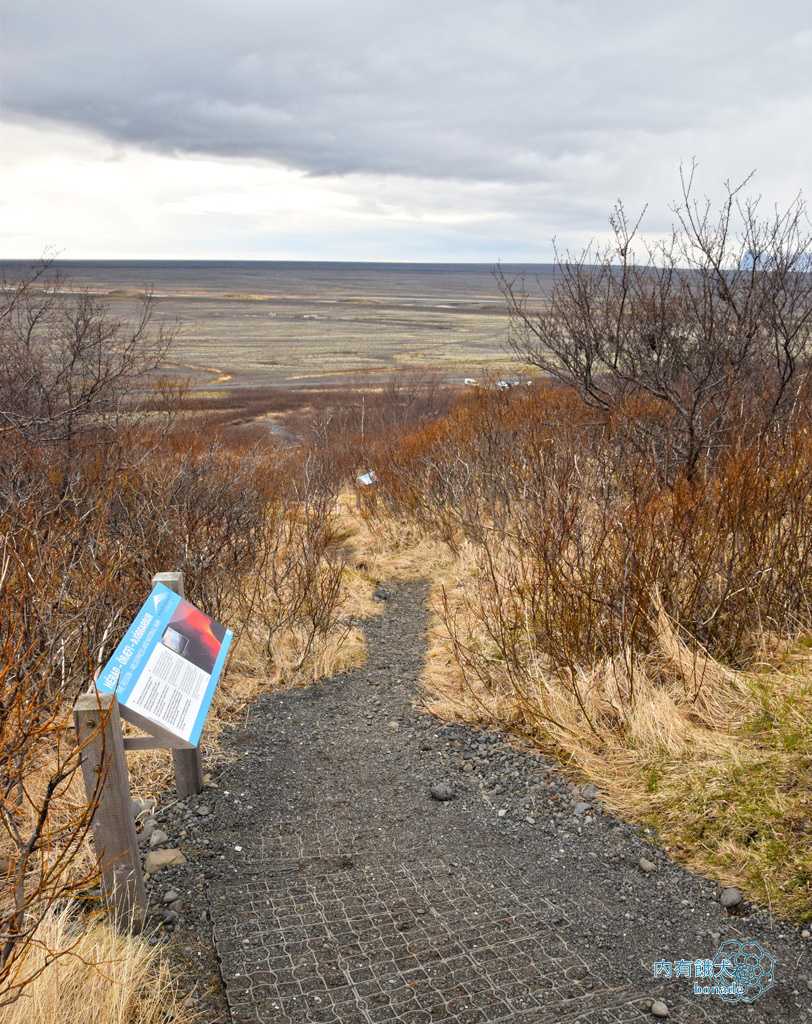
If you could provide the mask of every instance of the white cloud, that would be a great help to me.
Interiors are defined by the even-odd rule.
[[[491,184],[366,175],[314,176],[263,161],[154,154],[132,146],[115,145],[79,130],[41,123],[5,125],[4,141],[9,157],[0,170],[0,193],[15,199],[0,207],[0,229],[8,257],[32,258],[53,247],[67,258],[143,257],[216,258],[226,251],[236,258],[297,258],[321,245],[341,259],[341,237],[348,236],[360,248],[345,258],[363,258],[367,246],[393,260],[402,246],[414,256],[430,258],[430,249],[421,252],[421,238],[447,235],[445,244],[456,245],[460,256],[470,258],[468,233],[499,226],[505,221],[504,199],[515,199],[514,190]]]
[[[607,213],[619,196],[634,210],[649,202],[651,230],[667,228],[681,159],[699,158],[701,188],[709,191],[758,169],[754,187],[782,205],[809,182],[812,40],[805,4],[778,0],[769,7],[751,0],[687,0],[679,5],[581,0],[414,0],[324,2],[271,0],[146,0],[136,8],[94,0],[10,5],[4,12],[3,54],[5,245],[7,253],[34,252],[45,240],[72,255],[335,255],[346,258],[549,258],[552,235],[574,249],[605,228]]]

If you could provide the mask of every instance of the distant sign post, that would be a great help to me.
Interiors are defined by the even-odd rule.
[[[374,508],[376,504],[376,490],[377,478],[374,471],[370,471],[357,477],[355,485],[356,489],[356,505],[359,510],[362,508],[362,494],[368,495],[368,503]]]

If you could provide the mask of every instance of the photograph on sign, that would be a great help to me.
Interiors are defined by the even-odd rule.
[[[122,718],[155,733],[177,738],[183,746],[196,746],[233,636],[231,631],[160,583],[155,587],[125,636],[97,680],[97,690],[116,693]]]

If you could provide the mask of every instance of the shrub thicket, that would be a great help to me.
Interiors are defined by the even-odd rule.
[[[381,453],[380,508],[403,521],[414,522],[458,549],[465,543],[475,552],[478,568],[467,602],[466,626],[449,621],[458,641],[456,652],[465,671],[494,682],[508,677],[516,685],[541,666],[570,686],[576,700],[579,672],[605,659],[621,658],[628,663],[628,687],[634,688],[634,662],[659,650],[663,613],[687,645],[736,666],[749,665],[765,632],[786,636],[812,624],[812,446],[805,404],[793,426],[775,435],[740,436],[699,479],[685,472],[667,482],[658,466],[642,460],[627,436],[635,427],[621,412],[606,421],[563,386],[540,383],[521,394],[485,390],[466,397],[449,417],[401,439]]]
[[[72,704],[120,639],[159,570],[182,570],[187,598],[230,627],[269,662],[279,634],[290,634],[301,663],[317,641],[336,629],[342,558],[332,531],[335,489],[317,461],[305,452],[262,444],[238,447],[173,426],[171,412],[158,411],[173,390],[151,376],[166,349],[166,335],[150,329],[149,303],[135,323],[116,322],[92,295],[70,292],[37,270],[5,290],[5,307],[0,316],[0,417],[0,709],[0,1001],[13,998],[27,980],[23,951],[52,902],[86,885],[94,869],[75,865],[88,831],[89,807],[70,790],[78,765],[71,727]]]
[[[510,314],[510,340],[518,356],[576,390],[584,401],[606,417],[622,412],[628,440],[640,457],[666,473],[701,474],[703,462],[757,434],[790,429],[797,401],[809,392],[808,375],[799,371],[812,339],[812,239],[806,205],[800,196],[786,209],[763,214],[761,201],[744,196],[746,182],[736,188],[726,185],[726,196],[717,213],[709,200],[697,201],[692,172],[682,176],[682,197],[672,208],[677,221],[669,237],[648,242],[641,234],[641,220],[632,224],[620,202],[610,219],[614,239],[605,246],[592,245],[578,256],[556,254],[553,290],[538,305],[527,293],[523,276],[512,281],[496,273]]]

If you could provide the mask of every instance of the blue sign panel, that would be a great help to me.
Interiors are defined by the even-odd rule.
[[[162,584],[158,582],[95,683],[98,690],[116,694],[123,717],[176,737],[192,746],[198,745],[202,730],[233,635],[232,631],[218,623]]]

